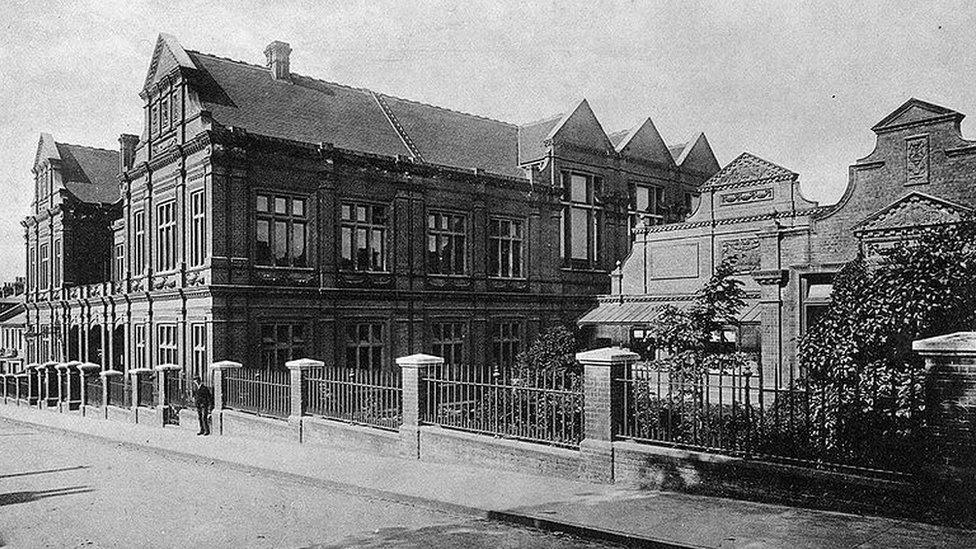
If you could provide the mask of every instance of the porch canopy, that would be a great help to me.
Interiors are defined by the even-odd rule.
[[[597,307],[588,312],[578,320],[577,324],[581,326],[592,325],[641,325],[650,323],[658,317],[667,303],[658,301],[629,301],[609,300],[600,302]],[[751,305],[747,304],[739,313],[739,323],[753,323],[759,321],[760,311],[760,304],[756,303]],[[688,307],[688,301],[672,304],[682,309]]]

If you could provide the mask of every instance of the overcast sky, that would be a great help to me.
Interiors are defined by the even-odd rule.
[[[119,133],[141,133],[141,87],[158,32],[173,33],[186,48],[262,64],[264,46],[274,39],[289,42],[293,49],[291,67],[294,72],[517,123],[532,121],[567,110],[585,96],[608,132],[628,128],[650,115],[667,143],[681,142],[704,130],[723,165],[745,150],[799,172],[805,196],[826,203],[837,201],[847,183],[847,165],[871,152],[875,138],[868,128],[912,96],[976,116],[976,9],[967,2],[728,2],[599,2],[462,1],[446,2],[315,1],[219,2],[96,0],[73,2],[4,0],[0,36],[0,218],[0,281],[23,273],[24,252],[20,220],[26,215],[31,191],[31,165],[40,131],[50,132],[60,141],[116,149]]]

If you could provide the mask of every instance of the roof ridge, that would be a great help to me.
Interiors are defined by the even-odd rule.
[[[535,125],[554,120],[560,120],[566,113],[558,113],[539,119],[521,124],[517,125],[522,128]]]
[[[518,127],[518,125],[513,123],[481,115],[466,112],[420,101],[404,98],[394,95],[377,91],[370,88],[353,86],[295,72],[290,75],[316,82],[340,87],[361,92],[367,94],[374,94],[379,95],[396,100],[437,109],[474,118],[495,122],[513,127]],[[268,70],[267,67],[248,62],[193,50],[185,50],[188,52],[234,63],[248,67],[263,70]]]
[[[59,145],[75,147],[99,151],[112,153],[119,154],[119,150],[108,149],[86,145],[55,141],[56,144]]]

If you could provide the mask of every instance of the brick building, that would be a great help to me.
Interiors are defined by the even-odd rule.
[[[626,344],[640,337],[663,303],[686,304],[724,258],[733,256],[749,296],[736,337],[741,348],[761,352],[765,385],[786,386],[797,374],[795,358],[798,338],[829,303],[833,275],[861,250],[869,259],[878,249],[909,238],[916,227],[956,222],[976,205],[976,142],[964,140],[959,129],[963,114],[912,98],[871,128],[877,136],[875,150],[850,166],[847,190],[837,204],[821,206],[802,197],[796,173],[744,152],[704,184],[699,208],[683,223],[639,227],[631,256],[611,276],[611,293],[598,299],[600,304],[580,319],[592,338]]]
[[[329,363],[370,367],[391,366],[393,357],[423,351],[474,365],[510,361],[544,326],[573,320],[590,308],[593,296],[608,291],[608,272],[631,248],[631,227],[641,217],[652,223],[681,220],[697,197],[699,185],[719,169],[704,134],[683,145],[667,147],[649,119],[631,131],[606,134],[584,99],[566,114],[521,127],[292,73],[289,45],[275,41],[265,49],[266,66],[253,65],[182,48],[172,36],[160,35],[140,95],[144,101],[144,127],[140,136],[122,135],[118,153],[66,145],[42,135],[35,164],[37,201],[25,224],[27,234],[29,355],[32,362],[83,358],[120,370],[174,362],[197,374],[214,359],[235,359],[250,367],[278,367],[295,356],[313,356]]]

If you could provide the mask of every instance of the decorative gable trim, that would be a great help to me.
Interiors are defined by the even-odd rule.
[[[956,111],[917,99],[911,98],[872,127],[873,132],[882,133],[902,129],[916,125],[949,120],[961,121],[965,115]]]
[[[161,56],[167,52],[172,55],[178,67],[182,68],[193,69],[197,68],[186,52],[174,36],[164,33],[160,33],[157,40],[143,87],[143,93],[150,89],[156,79],[157,72]]]
[[[787,180],[797,178],[798,174],[771,162],[767,161],[749,153],[742,153],[707,181],[701,188],[716,190],[724,188],[739,187],[745,186],[751,183],[756,183],[782,179]]]
[[[973,209],[966,206],[919,192],[912,192],[864,219],[852,228],[855,234],[869,233],[939,225],[957,223],[966,215],[973,213]]]

